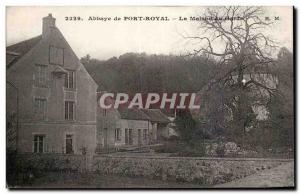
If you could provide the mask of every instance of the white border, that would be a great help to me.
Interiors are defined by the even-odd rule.
[[[163,0],[165,1],[157,0],[142,0],[144,1],[138,0],[105,0],[64,0],[46,0],[42,1],[38,0],[15,0],[11,1],[7,0],[2,0],[1,4],[8,5],[64,5],[122,5],[155,5],[153,6],[160,5],[165,5],[169,6],[180,5],[203,5],[201,6],[210,5],[264,5],[268,5],[272,6],[277,5],[292,5],[296,4],[297,0],[256,0],[251,1],[247,0],[229,0],[225,1],[213,0],[208,1],[192,0]]]
[[[0,123],[2,142],[0,145],[2,160],[0,160],[1,165],[0,184],[1,192],[6,193],[10,192],[6,188],[6,170],[5,161],[6,153],[5,140],[6,134],[5,129],[6,119],[5,114],[5,71],[5,46],[6,48],[5,31],[6,20],[5,11],[5,6],[14,6],[18,5],[20,6],[24,5],[28,6],[33,5],[78,5],[153,5],[164,5],[171,6],[182,5],[187,6],[198,5],[202,6],[207,5],[267,5],[271,6],[282,5],[294,5],[298,10],[298,14],[299,16],[300,0],[255,0],[251,1],[247,0],[229,0],[225,1],[215,0],[204,1],[196,0],[143,0],[105,0],[107,1],[99,0],[45,0],[41,1],[37,0],[1,0],[0,3],[1,28],[0,29],[1,33],[0,40],[2,47],[2,52],[0,52],[0,58],[2,62],[0,66],[0,78],[4,79],[3,81],[0,81],[0,94],[0,115],[2,115]],[[222,190],[216,190],[214,191],[200,191],[204,193],[218,192]],[[299,92],[300,85],[297,79],[297,89]],[[299,154],[299,146],[297,142],[297,157]],[[63,191],[63,193],[71,193],[75,192],[71,190],[69,191]],[[152,191],[158,194],[166,191]],[[297,139],[299,143],[299,132],[297,132]],[[179,190],[179,192],[194,192],[192,191],[185,191]],[[299,66],[297,69],[297,74],[299,77]],[[53,193],[53,191],[42,191],[48,193]],[[297,19],[297,26],[299,26],[299,19]],[[299,55],[299,48],[295,54]],[[258,193],[262,193],[262,191],[254,191]],[[62,191],[55,191],[55,193],[59,193]],[[130,193],[133,191],[126,191],[126,193]],[[21,191],[16,191],[13,193],[18,193]],[[299,107],[299,101],[298,103],[297,110]],[[174,191],[168,191],[166,192],[175,192]],[[298,39],[297,43],[299,43],[299,37]],[[297,119],[297,121],[299,117],[299,113]],[[243,190],[238,192],[244,192]],[[100,192],[98,191],[92,191],[95,192]],[[225,191],[228,192],[233,192],[231,191]],[[300,175],[297,173],[298,177]],[[296,178],[299,180],[299,177]]]

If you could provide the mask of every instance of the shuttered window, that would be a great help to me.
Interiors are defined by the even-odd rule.
[[[55,46],[50,46],[49,55],[49,63],[52,64],[60,65],[64,65],[64,50],[63,48],[53,47]]]

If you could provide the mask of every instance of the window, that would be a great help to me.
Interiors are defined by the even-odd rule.
[[[133,133],[132,135],[133,130],[131,129],[125,129],[125,144],[128,145],[132,145],[133,143],[133,135],[132,137]]]
[[[133,129],[129,129],[129,145],[133,145]]]
[[[138,144],[141,145],[142,143],[142,129],[138,129]]]
[[[35,86],[38,87],[46,87],[47,85],[47,66],[45,65],[36,65],[35,68],[35,73],[34,77],[35,81]]]
[[[38,119],[43,120],[47,119],[46,118],[47,102],[46,99],[40,98],[35,98],[34,105],[34,109],[35,117]]]
[[[65,88],[74,89],[75,87],[75,72],[73,71],[68,71],[68,72],[65,76]]]
[[[119,129],[115,129],[115,141],[120,141],[121,139],[121,130],[118,128]]]
[[[64,50],[62,48],[58,48],[53,46],[50,46],[49,57],[49,63],[52,64],[63,65],[64,63]]]
[[[125,129],[125,144],[128,145],[132,145],[133,143],[133,129]]]
[[[65,101],[65,120],[74,120],[74,113],[75,103],[72,101]]]
[[[129,134],[128,129],[125,129],[125,144],[128,145],[129,143]]]
[[[33,148],[33,152],[36,153],[44,153],[45,136],[46,135],[34,135]]]
[[[144,129],[143,132],[143,139],[146,140],[147,140],[147,129]]]
[[[66,154],[73,154],[74,153],[73,144],[73,135],[71,134],[67,134],[66,137]]]

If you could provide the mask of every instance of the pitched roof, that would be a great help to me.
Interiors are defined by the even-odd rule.
[[[150,121],[161,123],[169,123],[170,121],[166,115],[161,112],[161,110],[157,109],[141,109],[141,111],[143,111],[150,119]]]
[[[42,38],[42,34],[38,36],[24,41],[6,47],[6,65],[8,69],[10,67],[15,63],[34,47]]]
[[[144,112],[139,109],[135,109],[131,108],[132,109],[124,108],[119,108],[118,111],[120,114],[122,119],[139,120],[150,120],[150,119]]]
[[[118,109],[118,111],[121,117],[121,119],[138,120],[146,120],[159,123],[167,123],[171,122],[167,116],[163,113],[162,113],[160,109],[144,109],[132,108],[128,108],[124,106],[120,106]],[[101,92],[97,92],[97,102],[103,94],[107,92],[103,91]],[[114,99],[110,98],[105,98],[105,104],[108,103],[113,103]]]

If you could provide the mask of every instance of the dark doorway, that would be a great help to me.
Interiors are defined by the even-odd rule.
[[[73,135],[71,134],[67,134],[66,137],[66,154],[73,154],[74,153],[73,144]]]

